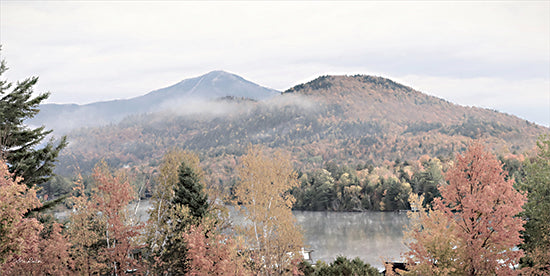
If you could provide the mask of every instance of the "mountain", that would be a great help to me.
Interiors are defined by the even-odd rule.
[[[128,99],[97,102],[83,105],[71,104],[45,104],[40,106],[41,112],[35,117],[27,122],[32,125],[44,125],[55,130],[59,134],[76,128],[103,125],[111,123],[117,123],[125,117],[130,115],[162,111],[169,109],[185,110],[190,109],[194,112],[202,111],[197,106],[209,101],[225,97],[245,98],[255,100],[265,100],[281,93],[246,80],[239,76],[222,71],[213,71],[204,75],[194,78],[184,80],[174,85],[153,91],[142,96]]]
[[[263,87],[246,80],[239,76],[222,71],[214,71],[196,78],[184,80],[172,86],[157,90],[136,99],[137,100],[144,100],[148,101],[152,99],[154,100],[160,96],[168,98],[176,98],[183,97],[209,100],[213,99],[222,98],[228,96],[239,98],[244,98],[258,100],[264,100],[281,93],[275,90]]]
[[[328,162],[353,166],[368,163],[382,164],[386,161],[401,160],[415,160],[424,155],[447,158],[465,149],[472,140],[479,139],[496,153],[503,154],[516,152],[521,153],[532,149],[538,136],[550,133],[549,129],[529,122],[514,116],[487,109],[461,106],[423,93],[385,78],[361,75],[351,76],[324,76],[307,83],[296,86],[279,95],[264,101],[247,101],[228,98],[214,102],[215,106],[209,108],[219,112],[210,114],[154,113],[130,116],[115,125],[79,130],[69,134],[69,147],[61,154],[57,172],[68,175],[76,164],[86,173],[97,161],[104,158],[114,167],[130,166],[153,169],[165,152],[175,147],[184,148],[195,151],[201,155],[201,161],[207,173],[215,182],[228,183],[232,181],[236,159],[246,151],[246,147],[251,144],[261,144],[272,149],[280,149],[291,154],[297,169],[306,170],[321,167]]]

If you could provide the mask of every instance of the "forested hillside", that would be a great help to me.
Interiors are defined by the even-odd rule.
[[[494,151],[500,154],[521,153],[534,147],[535,141],[540,134],[549,133],[548,129],[513,116],[486,109],[460,106],[422,93],[384,78],[359,75],[355,76],[324,76],[292,88],[281,95],[266,101],[255,101],[239,98],[229,97],[209,102],[203,111],[191,114],[164,112],[135,115],[125,118],[122,122],[103,127],[80,129],[69,134],[69,146],[63,153],[57,168],[59,174],[68,175],[74,173],[75,163],[83,173],[88,171],[103,157],[114,167],[140,167],[145,171],[155,166],[162,155],[171,148],[183,148],[195,151],[201,156],[203,166],[213,182],[228,185],[233,179],[236,158],[242,155],[249,144],[261,144],[273,149],[282,149],[290,153],[298,170],[307,171],[320,168],[329,161],[340,165],[381,164],[385,161],[406,160],[417,160],[424,155],[446,158],[464,149],[472,139],[480,139]],[[181,109],[192,108],[182,103]]]

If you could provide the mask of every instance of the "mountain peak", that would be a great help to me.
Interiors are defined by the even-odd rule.
[[[203,75],[202,77],[207,76],[211,76],[228,75],[235,75],[230,73],[229,73],[223,70],[214,70],[212,71],[211,71]]]
[[[414,89],[398,83],[384,77],[358,74],[353,76],[345,75],[329,75],[321,76],[313,80],[303,84],[300,84],[291,88],[283,93],[291,93],[296,92],[308,94],[314,91],[324,91],[333,90],[336,88],[358,90],[362,90],[368,88],[379,90],[380,89],[409,92],[413,92]]]
[[[241,77],[235,74],[230,73],[222,70],[215,70],[198,77],[197,78],[201,80],[218,81],[225,79],[229,81],[246,81]]]
[[[211,100],[226,97],[247,98],[255,100],[264,100],[281,93],[279,91],[261,86],[232,73],[221,70],[214,70],[200,76],[183,80],[171,86],[156,90],[142,97],[150,97],[154,95],[157,97],[162,95],[165,99],[182,98],[190,98],[206,100]]]

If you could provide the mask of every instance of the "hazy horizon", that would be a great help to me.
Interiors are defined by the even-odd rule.
[[[35,92],[52,92],[48,103],[87,103],[135,97],[214,70],[223,70],[240,76],[254,83],[281,91],[324,75],[373,75],[388,78],[422,92],[465,106],[476,106],[498,110],[546,126],[550,126],[550,1],[467,2],[381,1],[355,2],[188,2],[159,1],[67,2],[63,1],[27,2],[5,0],[0,2],[0,34],[1,54],[10,68],[3,77],[13,82],[32,76],[41,77]]]

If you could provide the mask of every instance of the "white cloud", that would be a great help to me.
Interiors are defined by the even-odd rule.
[[[495,2],[391,2],[372,1],[332,2],[206,2],[146,1],[22,2],[0,1],[2,56],[11,68],[6,75],[11,81],[34,75],[41,76],[37,91],[53,91],[50,101],[79,103],[136,96],[212,70],[221,69],[236,73],[262,85],[282,90],[322,74],[372,74],[403,79],[409,85],[424,91],[447,91],[444,98],[461,101],[465,90],[451,89],[452,84],[467,85],[468,91],[477,91],[475,96],[489,89],[503,91],[500,98],[490,97],[498,107],[509,106],[508,98],[518,99],[514,106],[529,106],[534,102],[513,95],[527,86],[540,98],[549,95],[543,84],[550,78],[550,1]],[[482,97],[469,99],[466,104],[489,105]]]

